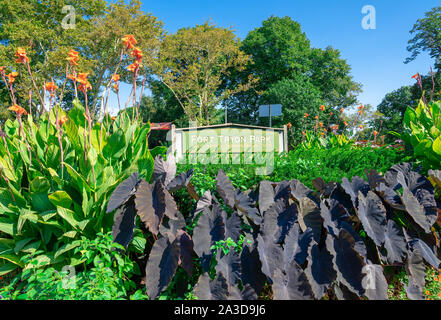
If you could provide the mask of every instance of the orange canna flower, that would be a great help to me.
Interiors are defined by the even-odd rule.
[[[5,71],[6,67],[4,66],[0,66],[0,75],[4,75],[3,76],[5,75]]]
[[[16,52],[15,56],[18,57],[16,61],[18,63],[20,63],[25,64],[29,62],[29,57],[28,59],[27,54],[24,48],[20,47],[18,47]]]
[[[129,34],[130,35],[125,35],[122,39],[123,43],[125,46],[127,50],[133,48],[135,47],[133,46],[137,44],[137,40],[135,39],[133,35]]]
[[[419,77],[419,73],[416,74],[411,77],[413,79],[417,79]]]
[[[375,129],[373,132],[374,137],[375,136],[379,135],[378,134],[378,133]]]
[[[72,66],[76,66],[78,65],[77,62],[79,58],[78,53],[78,52],[72,49],[68,52],[68,57],[65,59],[68,60],[70,62]]]
[[[345,121],[343,122],[345,126],[348,126],[348,123]]]
[[[18,116],[21,116],[22,114],[27,115],[27,113],[25,109],[16,104],[14,104],[14,105],[8,108],[8,110],[15,112]]]
[[[344,108],[341,108],[340,111],[342,114],[344,112]]]
[[[425,292],[426,295],[430,295],[430,293],[427,289]]]
[[[78,89],[84,93],[85,94],[88,92],[86,91],[92,89],[92,87],[90,83],[88,82],[90,81],[85,80],[85,82],[78,82],[80,83],[78,87]]]
[[[112,79],[111,80],[115,82],[118,82],[120,79],[120,75],[116,74],[114,74],[113,76],[112,74]]]
[[[323,130],[324,133],[327,133],[327,129],[325,127]]]
[[[319,125],[322,129],[323,125],[323,122],[319,122]]]
[[[119,87],[118,83],[114,83],[113,86],[113,88],[117,91],[119,91]]]
[[[48,82],[44,84],[45,89],[52,94],[57,88],[58,90],[58,86],[53,82]]]
[[[324,111],[325,110],[325,106],[323,105],[321,105],[320,108],[321,111]]]
[[[361,115],[363,113],[362,110],[359,110],[358,113],[359,114]]]
[[[138,61],[141,61],[143,56],[143,54],[141,50],[137,47],[135,47],[132,52],[133,53],[131,53],[134,58]]]
[[[73,75],[69,75],[68,78],[75,82],[77,82],[77,78]]]
[[[315,115],[315,120],[318,120],[319,118],[318,114],[316,117]]]
[[[131,72],[135,72],[137,69],[142,67],[143,65],[137,60],[126,68]]]
[[[358,107],[358,110],[362,110],[364,107],[365,106],[361,105]]]
[[[306,136],[306,132],[303,131],[302,134],[304,136]]]
[[[287,125],[287,126],[290,130],[292,128],[292,124],[289,122]]]
[[[76,81],[82,84],[86,84],[87,80],[88,73],[79,73],[77,77],[76,76]]]
[[[18,72],[12,72],[7,75],[8,81],[8,83],[14,83],[15,79],[18,75]]]
[[[309,116],[308,112],[307,114],[306,112],[304,115],[304,118],[308,118]]]
[[[363,127],[365,126],[361,125],[360,124],[359,129],[363,129]]]
[[[117,117],[115,116],[113,116],[111,117],[112,121],[115,121]]]
[[[66,122],[68,121],[68,119],[66,115],[62,115],[59,119],[58,124],[59,122],[60,127],[61,126]]]

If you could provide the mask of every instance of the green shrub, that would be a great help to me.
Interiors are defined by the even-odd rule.
[[[112,216],[105,213],[107,202],[113,189],[133,172],[138,171],[147,177],[151,175],[153,164],[153,155],[161,150],[149,152],[147,138],[151,124],[142,125],[140,121],[132,121],[123,113],[113,121],[108,115],[102,123],[93,123],[90,131],[86,120],[84,108],[78,100],[74,100],[72,109],[67,113],[57,106],[36,120],[30,115],[22,119],[20,115],[13,121],[7,120],[1,133],[0,150],[0,276],[20,268],[33,268],[26,261],[20,260],[23,255],[41,253],[36,258],[44,265],[75,265],[76,261],[71,260],[77,241],[83,236],[93,239],[98,231],[110,231],[113,221]],[[64,118],[63,124],[57,121]]]
[[[74,256],[83,263],[75,269],[83,270],[72,275],[73,269],[63,269],[59,271],[52,267],[32,268],[25,270],[14,278],[8,286],[3,287],[0,291],[0,298],[5,299],[50,300],[94,300],[127,299],[130,292],[135,291],[135,282],[129,279],[136,274],[140,274],[139,268],[126,256],[119,253],[125,248],[114,242],[111,234],[98,233],[96,239],[90,240],[84,237],[78,241],[78,246],[74,251]],[[26,255],[22,259],[28,264],[38,265],[38,250],[33,254]],[[140,298],[138,291],[135,297]]]
[[[432,101],[426,104],[421,100],[419,104],[415,109],[408,107],[404,115],[403,125],[404,131],[400,134],[395,133],[395,135],[399,136],[407,145],[413,149],[415,159],[422,165],[425,171],[432,169],[439,169],[441,165],[441,101]]]

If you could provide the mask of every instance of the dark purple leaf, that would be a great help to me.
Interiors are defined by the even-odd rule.
[[[367,264],[364,269],[364,271],[366,274],[363,280],[363,287],[365,291],[365,296],[369,298],[369,300],[388,300],[388,296],[387,292],[388,288],[388,284],[385,277],[383,273],[383,268],[381,265],[373,264]]]
[[[252,199],[245,193],[238,191],[237,191],[234,198],[235,203],[235,207],[241,212],[245,214],[250,218],[251,218],[256,225],[260,224],[262,220],[262,218]]]
[[[369,237],[373,240],[376,245],[380,247],[384,243],[385,239],[385,234],[387,230],[386,211],[385,207],[383,205],[381,200],[374,192],[370,191],[365,195],[359,190],[358,201],[358,208],[357,212],[364,229]]]
[[[180,247],[177,241],[170,243],[167,237],[162,237],[155,242],[150,253],[146,266],[146,287],[148,296],[152,299],[154,299],[158,297],[160,293],[166,289],[170,283],[177,269],[180,257]]]
[[[262,264],[261,264],[257,247],[253,247],[251,248],[247,245],[245,245],[242,250],[240,258],[241,258],[241,265],[242,269],[241,280],[244,285],[250,285],[254,290],[258,295],[265,284],[266,278],[262,271]]]
[[[234,187],[227,176],[226,175],[223,170],[219,170],[218,175],[217,173],[216,180],[217,190],[222,199],[224,200],[225,204],[232,208],[234,208],[235,202],[235,197],[236,191]]]
[[[167,157],[167,161],[164,161],[164,160],[161,155],[156,156],[155,160],[154,161],[154,169],[152,175],[152,177],[153,181],[158,180],[159,180],[166,186],[171,182],[174,177],[175,179],[176,171],[176,164],[175,157],[171,154],[170,153]]]
[[[334,268],[337,272],[337,280],[342,283],[355,293],[361,297],[364,295],[364,290],[362,285],[362,281],[364,277],[363,269],[365,265],[364,258],[354,249],[355,241],[351,234],[342,228],[337,239],[328,234],[326,241],[326,247],[333,257],[333,262]]]
[[[225,279],[221,273],[217,275],[217,277],[212,281],[207,273],[203,273],[199,278],[198,282],[195,287],[193,292],[197,296],[199,300],[227,300],[229,294],[228,290],[228,286]]]
[[[274,271],[280,266],[283,261],[283,251],[280,245],[275,243],[270,239],[266,239],[259,235],[257,239],[259,256],[262,266],[262,272],[272,281],[274,276]]]
[[[194,169],[191,169],[186,172],[183,172],[178,175],[171,180],[166,186],[167,190],[172,193],[173,193],[178,190],[187,186],[188,185],[193,174]]]
[[[314,298],[311,286],[304,272],[296,262],[293,262],[286,271],[285,275],[282,270],[276,269],[274,273],[274,279],[272,287],[274,296],[274,300],[311,300]]]
[[[161,181],[157,180],[152,184],[147,183],[146,181],[142,181],[137,190],[135,201],[136,207],[138,214],[145,225],[153,234],[157,235],[159,231],[159,226],[164,216],[165,215],[171,219],[178,219],[177,212],[177,207],[172,197],[164,187]]]
[[[224,240],[225,232],[224,216],[222,214],[222,210],[216,209],[214,207],[212,213],[208,208],[204,208],[203,212],[199,219],[197,224],[193,231],[194,250],[200,258],[202,267],[206,272],[209,268],[212,255],[211,246],[215,244],[216,241]]]
[[[269,181],[261,181],[259,187],[259,209],[262,214],[263,214],[272,206],[274,202],[275,194],[274,189],[271,182]]]
[[[137,171],[128,178],[119,184],[113,192],[111,196],[107,205],[107,209],[106,213],[109,213],[115,209],[119,207],[129,199],[135,192],[136,187],[139,181],[139,175]]]
[[[331,254],[326,250],[326,246],[320,249],[318,244],[313,241],[310,245],[308,249],[308,255],[307,259],[308,263],[305,273],[310,283],[315,297],[320,300],[326,294],[328,289],[336,277],[336,272],[333,267],[333,263]]]
[[[397,263],[402,263],[404,258],[407,253],[406,241],[403,231],[392,219],[387,222],[387,231],[385,235],[385,248],[387,251],[387,259],[388,263],[392,264]]]
[[[231,250],[227,255],[225,255],[217,261],[218,263],[215,268],[216,273],[220,273],[224,276],[229,287],[236,285],[240,278],[241,270],[241,265],[240,258],[238,254],[235,250]]]
[[[135,206],[133,199],[126,203],[121,207],[117,209],[114,215],[114,223],[112,229],[112,234],[114,242],[118,243],[127,248],[128,244],[129,244],[133,237],[136,217]]]
[[[285,270],[292,261],[296,261],[300,266],[304,263],[307,257],[308,253],[308,248],[313,238],[313,232],[311,228],[307,228],[304,233],[300,234],[300,226],[296,223],[289,231],[285,238],[284,245],[284,254]]]

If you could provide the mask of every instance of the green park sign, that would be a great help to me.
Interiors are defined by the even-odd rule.
[[[172,125],[172,150],[176,156],[177,160],[190,154],[236,154],[279,153],[287,150],[287,128],[273,128],[253,126],[229,123],[229,124],[187,128],[176,128]]]

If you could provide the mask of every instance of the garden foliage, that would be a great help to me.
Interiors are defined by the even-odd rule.
[[[89,132],[85,110],[78,100],[74,100],[72,109],[67,113],[57,106],[36,120],[30,115],[25,118],[17,117],[15,121],[7,120],[1,133],[0,150],[0,262],[0,276],[19,268],[30,269],[35,265],[21,260],[24,255],[41,252],[32,259],[37,260],[39,266],[51,264],[61,266],[68,264],[74,266],[82,263],[84,259],[73,257],[73,251],[78,246],[80,237],[94,238],[98,232],[110,229],[113,221],[105,215],[106,206],[112,190],[136,170],[148,178],[153,170],[153,158],[148,148],[147,137],[151,125],[130,120],[125,113],[113,120],[108,117],[101,123],[97,123],[91,127],[89,141]]]
[[[356,176],[351,179],[343,178],[341,183],[332,182],[326,183],[320,178],[313,180],[315,192],[297,180],[286,180],[279,182],[261,181],[257,188],[245,191],[236,189],[221,169],[216,176],[216,190],[207,190],[202,196],[196,193],[191,183],[192,171],[184,172],[177,176],[172,156],[165,161],[159,155],[155,160],[155,168],[151,183],[141,178],[135,173],[116,188],[109,201],[108,212],[116,208],[113,234],[115,241],[125,246],[130,242],[138,215],[145,230],[154,235],[155,241],[148,255],[146,267],[146,292],[151,299],[157,298],[172,282],[177,270],[183,269],[190,276],[199,276],[192,292],[199,299],[257,299],[266,287],[271,289],[273,299],[318,299],[334,297],[338,299],[387,299],[388,283],[383,269],[392,266],[404,266],[409,279],[406,291],[410,299],[423,299],[426,264],[438,269],[441,262],[438,258],[439,242],[433,225],[437,222],[439,204],[435,197],[435,190],[430,180],[413,170],[410,163],[395,165],[383,175],[374,170],[366,172],[367,181]],[[186,217],[179,211],[173,195],[184,186],[197,202],[191,213]],[[221,243],[242,242],[242,247],[235,250],[216,250]],[[433,171],[430,179],[438,183],[441,172]]]

